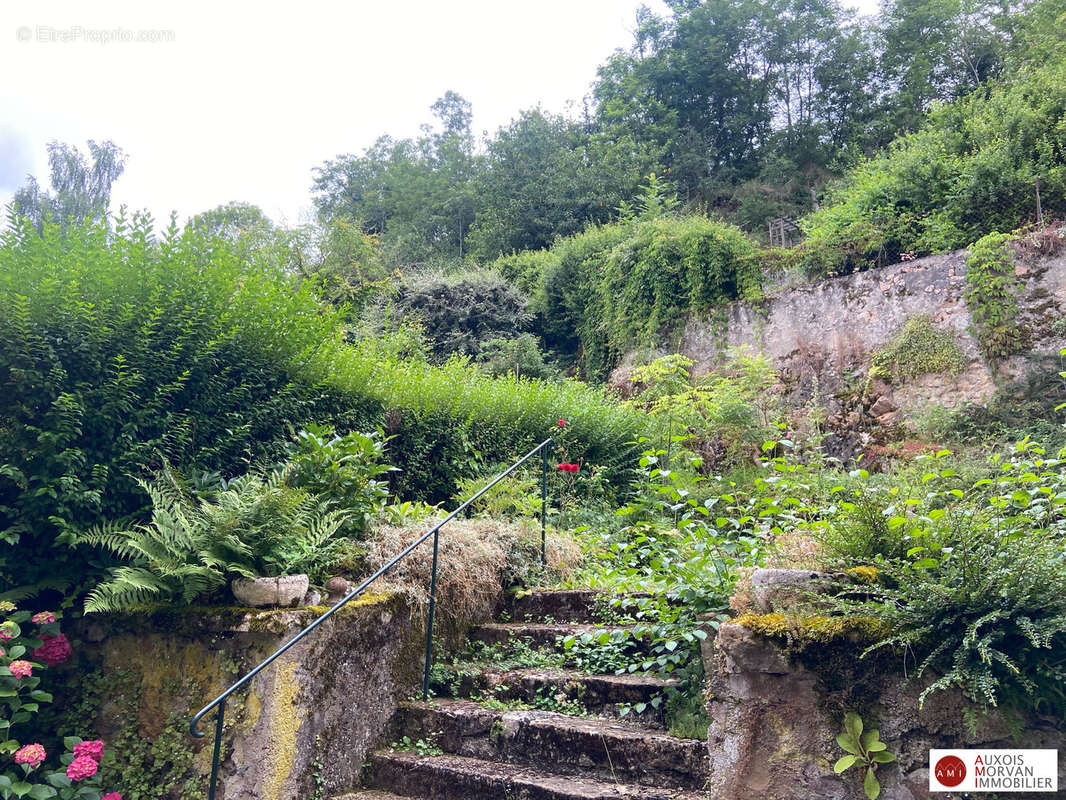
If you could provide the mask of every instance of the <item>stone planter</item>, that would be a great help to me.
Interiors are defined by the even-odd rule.
[[[231,584],[231,590],[238,602],[248,607],[278,606],[289,607],[297,605],[303,600],[308,591],[309,579],[307,574],[297,574],[270,578],[262,577],[253,579],[235,578]]]
[[[752,575],[753,594],[756,606],[762,613],[785,612],[817,606],[815,594],[829,587],[833,582],[833,576],[817,571],[761,568],[756,570]]]

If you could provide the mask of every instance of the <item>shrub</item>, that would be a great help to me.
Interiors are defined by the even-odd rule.
[[[542,440],[557,418],[566,416],[597,459],[621,477],[640,418],[585,386],[491,379],[460,359],[436,368],[380,353],[372,342],[349,346],[342,312],[318,301],[310,284],[237,255],[227,242],[171,227],[159,241],[153,237],[150,218],[116,219],[113,233],[101,225],[73,226],[63,234],[47,224],[42,237],[25,218],[14,217],[0,239],[0,422],[0,536],[13,547],[0,558],[0,591],[23,585],[66,586],[100,574],[108,563],[69,548],[80,533],[103,519],[126,521],[147,518],[146,497],[137,483],[170,462],[181,473],[216,472],[229,479],[254,463],[273,463],[283,458],[290,431],[327,423],[340,433],[384,427],[391,436],[387,458],[403,471],[391,474],[393,488],[415,498],[437,501],[453,496],[458,481],[484,462],[506,461]]]
[[[1066,152],[1061,144],[1066,126],[1066,61],[1055,59],[1043,65],[1020,72],[1013,80],[933,109],[919,131],[896,141],[886,152],[855,167],[829,195],[823,208],[800,221],[805,233],[801,262],[811,274],[822,275],[868,268],[896,260],[901,253],[925,254],[959,248],[993,230],[1014,230],[1035,212],[1035,182],[1038,177],[1045,213],[1066,211]]]
[[[630,403],[647,410],[649,414],[648,430],[663,444],[684,436],[684,446],[705,456],[703,467],[707,469],[748,461],[767,436],[774,416],[779,407],[771,390],[777,378],[768,357],[741,349],[729,352],[720,367],[698,378],[690,376],[691,359],[678,355],[664,356],[634,370],[631,379],[641,392]]]
[[[420,321],[431,351],[439,360],[454,354],[479,355],[485,340],[496,338],[514,338],[522,332],[530,320],[525,299],[496,274],[489,272],[469,272],[456,275],[422,273],[405,276],[392,301],[399,315],[414,317]]]
[[[440,366],[366,358],[360,351],[340,353],[319,365],[325,378],[340,390],[367,393],[385,409],[383,428],[390,437],[386,452],[389,462],[399,469],[390,476],[390,489],[395,496],[438,502],[454,496],[459,481],[484,471],[486,464],[509,463],[552,434],[560,417],[568,419],[568,435],[581,444],[586,460],[603,466],[613,485],[625,485],[635,449],[632,443],[644,422],[641,414],[605,399],[599,390],[574,380],[555,383],[489,377],[471,367],[466,359],[452,359]]]
[[[979,705],[994,706],[1004,700],[1014,706],[1029,706],[1060,716],[1066,708],[1066,694],[1062,689],[1066,666],[1060,651],[1066,644],[1066,560],[1062,555],[1066,523],[1066,464],[1062,455],[1047,459],[1040,448],[1023,441],[1011,459],[992,458],[992,473],[962,490],[960,477],[943,450],[927,465],[920,492],[892,491],[893,504],[883,510],[884,522],[869,527],[878,537],[892,541],[891,550],[878,553],[879,583],[837,596],[835,609],[853,618],[880,618],[887,632],[869,649],[902,648],[919,659],[915,677],[935,674],[920,697],[954,686]]]
[[[557,378],[558,370],[546,362],[535,336],[529,333],[524,333],[517,337],[511,338],[493,338],[483,342],[478,360],[481,367],[489,374],[495,376],[508,376],[518,380],[523,377],[543,380]]]
[[[13,763],[0,771],[0,797],[57,798],[61,800],[100,800],[103,793],[98,768],[105,755],[104,743],[99,740],[88,742],[74,736],[62,738],[64,753],[58,766],[47,765],[50,755],[40,740],[51,743],[52,734],[31,728],[42,704],[52,703],[52,694],[40,688],[42,677],[40,673],[70,657],[70,647],[60,629],[56,615],[47,612],[31,616],[30,612],[17,610],[12,603],[1,603],[0,610],[4,618],[0,627],[0,717],[3,721],[4,736],[0,746],[0,753],[12,757]],[[49,646],[60,641],[65,644],[65,649]],[[105,796],[111,800],[117,797],[117,792]],[[31,633],[26,629],[32,623],[36,630]]]
[[[379,434],[349,433],[343,436],[336,435],[331,427],[312,424],[298,434],[294,444],[289,447],[289,461],[281,466],[285,483],[309,493],[331,510],[343,512],[342,534],[349,537],[363,538],[371,520],[382,511],[389,496],[387,482],[378,479],[395,469],[382,463],[386,445]]]
[[[0,588],[29,584],[66,585],[102,565],[67,547],[79,533],[102,519],[120,519],[143,510],[146,497],[136,483],[167,462],[182,470],[220,471],[230,477],[254,459],[278,460],[288,429],[322,416],[345,428],[379,415],[373,399],[356,396],[342,403],[337,389],[300,377],[315,352],[334,340],[341,318],[317,301],[309,289],[280,273],[238,260],[225,243],[171,229],[160,242],[153,240],[149,218],[116,219],[114,236],[101,225],[72,226],[65,234],[45,225],[43,238],[25,219],[15,217],[0,240],[0,400],[0,531],[12,548],[0,560]]]
[[[634,220],[596,227],[556,243],[550,251],[551,257],[513,256],[500,268],[518,271],[533,263],[542,276],[532,304],[547,346],[561,353],[579,357],[580,366],[592,377],[603,377],[625,352],[641,344],[661,344],[663,334],[675,332],[689,311],[704,311],[728,300],[757,297],[761,290],[761,274],[754,243],[737,228],[702,216]]]
[[[112,568],[111,577],[90,592],[85,603],[86,612],[108,612],[146,605],[151,602],[191,603],[206,599],[233,576],[258,577],[308,572],[313,581],[320,581],[324,571],[341,553],[343,541],[337,534],[345,518],[341,512],[325,512],[319,499],[303,490],[286,487],[279,472],[266,478],[253,474],[237,477],[208,498],[191,498],[172,483],[141,484],[153,503],[151,522],[126,528],[113,524],[103,524],[81,535],[78,542],[104,548],[130,564]]]

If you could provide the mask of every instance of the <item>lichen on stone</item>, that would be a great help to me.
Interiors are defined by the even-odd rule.
[[[814,616],[792,616],[775,612],[766,614],[747,613],[735,618],[734,622],[760,635],[772,638],[784,638],[791,644],[799,646],[810,643],[822,643],[840,640],[872,641],[885,634],[884,623],[879,619],[870,617]]]
[[[880,575],[879,571],[876,567],[869,565],[860,565],[846,570],[846,574],[850,576],[856,581],[863,584],[872,585],[876,584],[880,582]]]

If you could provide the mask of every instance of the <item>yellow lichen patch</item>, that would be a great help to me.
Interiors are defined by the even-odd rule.
[[[857,581],[861,583],[871,585],[879,583],[879,571],[875,566],[863,565],[847,569],[846,573],[851,576]]]
[[[262,710],[262,704],[257,692],[253,689],[248,690],[244,705],[243,714],[241,721],[241,727],[246,730],[253,728],[257,723]]]
[[[791,642],[827,642],[846,638],[851,639],[868,640],[877,638],[885,633],[884,623],[878,619],[869,617],[787,616],[781,613],[759,614],[748,613],[736,618],[734,622],[758,634],[769,637],[785,637]]]
[[[271,740],[267,757],[267,774],[263,788],[263,797],[269,800],[281,800],[282,787],[292,771],[296,753],[296,737],[300,722],[298,718],[296,703],[299,687],[294,678],[295,664],[290,663],[279,666],[274,689],[271,720]]]
[[[113,638],[105,652],[105,666],[110,672],[128,671],[137,683],[141,698],[138,714],[139,734],[147,738],[153,738],[161,733],[166,724],[166,715],[158,713],[160,709],[173,708],[176,698],[183,696],[204,696],[219,688],[222,672],[221,658],[198,642],[185,643],[173,641],[161,636],[142,637],[128,634]]]

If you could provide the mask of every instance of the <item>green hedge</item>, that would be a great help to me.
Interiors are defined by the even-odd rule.
[[[492,379],[458,361],[438,368],[380,361],[346,343],[343,316],[289,275],[241,259],[225,243],[194,232],[169,231],[160,242],[152,239],[150,219],[118,220],[112,233],[101,227],[46,228],[43,239],[25,220],[12,217],[0,245],[0,535],[12,546],[0,555],[0,590],[49,579],[76,581],[99,565],[65,546],[75,533],[99,521],[143,513],[146,499],[132,480],[167,461],[184,470],[214,470],[233,476],[255,461],[276,459],[292,431],[312,421],[331,424],[341,431],[381,426],[394,435],[387,458],[401,468],[395,487],[406,496],[438,501],[450,497],[460,480],[487,464],[503,461],[549,434],[558,418],[567,417],[589,460],[609,464],[620,481],[640,419],[586,387]]]
[[[707,310],[726,301],[760,296],[761,272],[756,245],[740,229],[710,218],[692,215],[603,225],[557,242],[549,251],[505,256],[494,265],[505,276],[524,287],[534,287],[532,306],[547,346],[564,355],[575,356],[587,375],[602,378],[628,350],[643,345],[661,346],[666,336],[678,330],[688,312]]]

